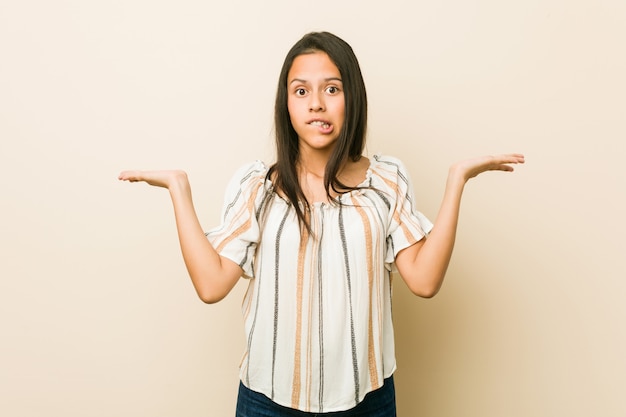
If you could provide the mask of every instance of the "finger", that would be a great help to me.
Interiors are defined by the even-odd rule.
[[[499,170],[507,172],[513,172],[514,170],[514,168],[509,165],[501,165],[499,168]]]
[[[139,171],[123,171],[119,174],[118,179],[120,180],[134,182],[139,181],[141,180]]]
[[[493,158],[492,163],[498,166],[504,166],[510,164],[523,164],[525,161],[524,156],[520,154],[511,154],[509,155],[501,155]]]
[[[507,163],[523,163],[525,162],[525,158],[523,154],[515,153],[511,154],[504,155],[505,158]]]

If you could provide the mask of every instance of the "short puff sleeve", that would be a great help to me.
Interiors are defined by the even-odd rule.
[[[258,209],[266,194],[265,179],[267,169],[262,162],[257,161],[240,168],[231,179],[226,189],[224,204],[222,211],[222,224],[206,233],[207,237],[218,253],[239,265],[244,270],[244,277],[249,278],[253,277],[253,261],[256,248],[260,235],[258,220]]]
[[[413,187],[409,174],[402,162],[397,158],[385,157],[387,175],[386,182],[389,187],[388,191],[392,198],[388,220],[387,239],[387,247],[385,263],[391,267],[398,252],[412,245],[420,240],[430,232],[433,226],[432,222],[416,208]]]

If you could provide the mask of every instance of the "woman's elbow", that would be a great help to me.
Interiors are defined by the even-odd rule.
[[[433,289],[425,290],[421,289],[417,291],[412,291],[414,295],[427,299],[433,298],[439,291],[439,289]]]
[[[206,289],[196,289],[197,294],[201,301],[206,304],[214,304],[224,299],[227,294],[227,292],[222,291],[218,291],[214,289],[204,288]]]
[[[218,302],[225,298],[230,292],[237,282],[241,274],[241,270],[234,270],[229,274],[196,274],[194,275],[190,274],[196,292],[201,301],[207,304],[213,304]]]
[[[438,293],[440,289],[440,285],[428,284],[421,283],[417,284],[407,285],[413,294],[422,298],[429,299],[434,297]]]

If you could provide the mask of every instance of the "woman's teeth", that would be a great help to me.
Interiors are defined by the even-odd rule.
[[[309,124],[316,126],[320,126],[324,128],[328,128],[330,125],[327,123],[320,121],[314,121]]]

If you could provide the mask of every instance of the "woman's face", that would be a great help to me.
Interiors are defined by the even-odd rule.
[[[306,151],[329,152],[333,149],[343,125],[345,117],[345,103],[342,79],[339,70],[326,53],[322,52],[313,53],[300,55],[294,59],[287,78],[287,90],[288,94],[287,105],[292,125],[298,136],[300,151]]]

